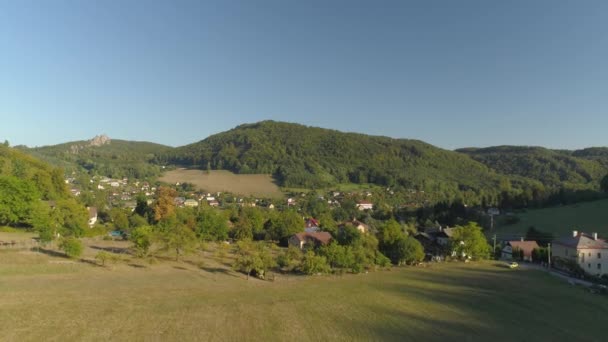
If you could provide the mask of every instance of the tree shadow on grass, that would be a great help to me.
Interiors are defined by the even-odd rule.
[[[202,270],[211,273],[218,274],[222,274],[234,277],[239,277],[232,271],[224,268],[216,267],[206,267],[204,266],[199,268]]]
[[[100,250],[110,252],[117,254],[127,254],[131,255],[132,254],[129,248],[121,247],[107,247],[95,246],[91,246],[89,247],[96,250]]]
[[[49,256],[62,258],[67,259],[69,259],[66,254],[54,250],[42,248],[40,247],[34,247],[30,249],[30,250],[34,252],[38,252]]]

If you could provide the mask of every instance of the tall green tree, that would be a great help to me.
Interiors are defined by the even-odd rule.
[[[492,249],[483,233],[482,228],[473,222],[469,222],[467,225],[455,227],[450,241],[452,249],[457,255],[470,257],[476,259],[486,259],[490,257]]]
[[[13,225],[26,224],[31,220],[35,204],[40,200],[39,192],[31,182],[11,176],[0,176],[0,225]]]
[[[197,243],[196,235],[192,230],[182,223],[169,224],[165,230],[160,233],[160,241],[162,245],[162,249],[175,254],[176,261],[179,261],[180,256],[186,255],[194,251]]]
[[[228,237],[228,223],[225,217],[217,210],[210,208],[204,208],[198,213],[196,227],[195,231],[199,239],[206,241],[225,241]]]

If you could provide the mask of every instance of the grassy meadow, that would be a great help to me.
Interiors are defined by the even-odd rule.
[[[608,298],[592,294],[543,272],[523,269],[511,270],[493,262],[432,264],[426,267],[397,268],[357,275],[303,277],[277,275],[274,281],[249,280],[228,268],[229,260],[219,260],[212,246],[177,263],[161,257],[154,265],[124,254],[121,262],[103,267],[94,265],[91,259],[97,250],[123,251],[127,243],[87,239],[83,261],[72,261],[51,250],[40,253],[27,250],[0,250],[0,321],[2,325],[0,340],[30,341],[109,340],[135,341],[178,340],[230,341],[319,340],[470,341],[564,340],[601,341],[606,335],[604,326],[593,323],[608,315]]]
[[[229,171],[219,170],[206,171],[193,169],[178,169],[165,172],[158,180],[171,184],[188,182],[194,185],[199,189],[210,192],[223,192],[225,191],[246,196],[275,197],[281,197],[283,194],[270,175],[262,174],[235,174]]]
[[[503,235],[524,236],[529,226],[533,226],[542,231],[554,233],[552,234],[556,237],[571,235],[572,230],[577,230],[587,232],[598,232],[601,237],[608,237],[608,200],[598,200],[600,201],[585,202],[564,206],[549,208],[528,210],[525,212],[516,214],[521,219],[518,223],[511,225],[501,224],[497,226],[496,234]]]

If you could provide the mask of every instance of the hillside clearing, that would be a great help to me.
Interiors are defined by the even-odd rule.
[[[518,223],[511,225],[500,225],[497,229],[497,233],[501,236],[512,236],[517,239],[520,236],[524,236],[529,226],[533,226],[537,229],[546,232],[550,232],[556,237],[571,235],[572,230],[577,230],[587,232],[598,232],[600,236],[608,237],[608,200],[598,200],[600,201],[586,202],[564,206],[550,208],[529,210],[525,212],[516,214],[521,219]]]
[[[271,175],[259,174],[235,174],[229,171],[221,170],[206,171],[191,169],[179,169],[165,172],[158,180],[171,184],[188,182],[194,185],[201,190],[213,193],[216,192],[229,192],[246,196],[271,197],[281,197],[283,194],[278,187],[273,181]]]
[[[460,263],[433,264],[429,267],[403,268],[357,275],[308,277],[298,276],[280,276],[275,282],[246,279],[213,258],[209,253],[190,257],[179,263],[164,260],[154,266],[135,260],[105,268],[29,251],[5,251],[0,251],[0,320],[3,324],[2,339],[11,340],[212,340],[364,340],[427,341],[462,340],[471,341],[504,340],[558,340],[601,341],[605,334],[602,324],[577,325],[572,322],[572,312],[576,312],[576,322],[592,322],[608,314],[608,299],[569,285],[543,272],[522,269],[512,270],[498,266],[492,262],[464,264]],[[120,242],[88,241],[89,247],[104,243],[120,246]]]

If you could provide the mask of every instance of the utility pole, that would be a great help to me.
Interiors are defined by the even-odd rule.
[[[551,243],[548,243],[548,267],[550,270],[551,266]]]
[[[495,255],[496,251],[496,234],[494,234],[493,237],[493,252]]]

